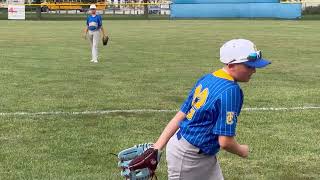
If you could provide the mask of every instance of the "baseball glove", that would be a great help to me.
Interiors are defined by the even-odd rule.
[[[160,160],[161,153],[158,150],[153,148],[153,144],[149,143],[145,143],[147,144],[140,144],[122,151],[118,154],[118,160],[119,158],[118,166],[122,169],[121,176],[125,177],[128,180],[147,180],[152,179],[155,175],[155,171]]]
[[[109,39],[109,37],[108,36],[104,36],[102,39],[102,42],[105,47],[108,43]]]

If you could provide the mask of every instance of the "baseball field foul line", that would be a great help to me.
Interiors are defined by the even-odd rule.
[[[130,110],[105,110],[89,111],[69,112],[60,111],[42,112],[4,112],[0,113],[0,116],[13,116],[20,115],[24,116],[43,115],[80,115],[101,114],[122,113],[138,113],[167,112],[176,112],[179,110],[169,110],[143,109],[134,109]],[[271,107],[264,107],[260,108],[256,107],[257,108],[243,108],[244,111],[279,111],[300,110],[305,110],[320,109],[320,106],[315,106],[311,107],[309,106],[307,107],[281,107],[277,108]]]

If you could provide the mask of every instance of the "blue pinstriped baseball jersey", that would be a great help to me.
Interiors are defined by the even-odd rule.
[[[186,114],[187,114],[186,118],[179,123],[181,137],[182,135],[188,142],[197,147],[204,153],[210,155],[216,154],[220,148],[218,140],[218,135],[227,136],[235,136],[237,122],[237,118],[241,110],[243,102],[243,94],[238,84],[233,79],[233,78],[222,69],[221,69],[211,74],[208,74],[199,79],[193,88],[190,92],[188,97],[182,105],[180,110]]]

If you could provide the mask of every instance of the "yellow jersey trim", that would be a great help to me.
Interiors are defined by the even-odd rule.
[[[222,69],[220,69],[212,73],[213,75],[219,78],[228,79],[226,80],[234,81],[233,77],[232,77],[226,72]]]

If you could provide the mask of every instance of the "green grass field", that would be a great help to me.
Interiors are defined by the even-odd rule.
[[[79,115],[65,114],[36,115],[31,113],[42,112],[81,112],[85,111],[145,109],[168,110],[178,109],[195,81],[204,74],[212,72],[222,66],[219,62],[219,48],[226,41],[233,38],[245,38],[254,41],[265,57],[273,62],[267,69],[258,70],[249,84],[241,84],[245,95],[244,108],[252,108],[320,106],[319,46],[320,42],[320,25],[318,21],[235,20],[190,20],[124,21],[104,21],[104,25],[112,38],[107,48],[100,45],[100,61],[97,65],[90,63],[90,51],[88,42],[80,38],[81,32],[84,27],[84,21],[0,21],[0,67],[1,79],[0,93],[0,179],[98,179],[117,180],[121,179],[116,157],[108,153],[115,153],[134,144],[155,141],[168,121],[173,117],[174,112],[141,112]],[[243,111],[239,119],[237,140],[241,143],[249,144],[252,151],[248,159],[242,159],[232,154],[221,151],[218,156],[226,180],[235,179],[276,179],[320,179],[320,152],[319,148],[320,134],[320,108],[307,110],[267,111]],[[167,179],[165,155],[157,172],[159,180]],[[14,112],[28,112],[32,114],[19,115]]]

